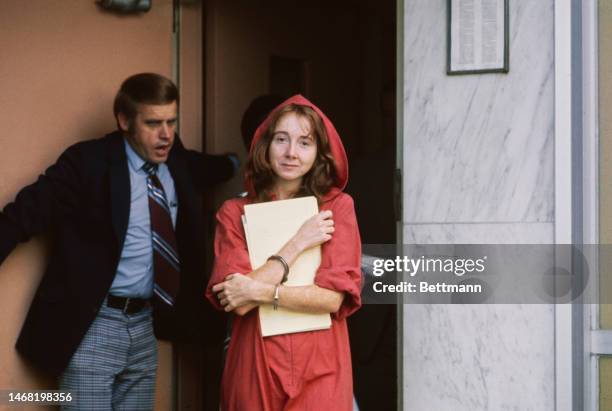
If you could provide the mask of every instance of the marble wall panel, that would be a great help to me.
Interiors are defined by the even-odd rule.
[[[549,305],[408,305],[404,306],[404,411],[429,411],[530,410],[545,411],[554,409],[554,346],[552,338],[554,334],[554,307]]]
[[[554,56],[553,23],[553,1],[510,1],[510,70],[508,74],[491,74],[448,76],[446,72],[446,0],[406,0],[404,28],[404,223],[507,222],[534,222],[553,221]]]
[[[446,71],[447,0],[404,0],[404,154],[404,244],[435,243],[546,244],[554,240],[554,0],[510,0],[510,73],[502,74],[447,76]],[[532,305],[404,305],[403,356],[404,410],[554,410],[554,307],[546,304]]]

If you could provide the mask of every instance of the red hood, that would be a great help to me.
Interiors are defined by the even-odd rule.
[[[291,104],[297,104],[311,107],[321,118],[326,129],[328,136],[332,155],[334,159],[337,180],[333,187],[323,200],[325,201],[330,199],[345,188],[348,180],[348,163],[345,151],[339,135],[334,126],[327,116],[315,105],[301,95],[294,95],[282,103],[277,106],[259,126],[255,132],[251,145],[249,153],[249,157],[252,155],[252,151],[257,141],[262,137],[264,130],[268,127],[273,113],[285,106]],[[250,195],[254,195],[253,189],[251,181],[245,181],[245,185]]]

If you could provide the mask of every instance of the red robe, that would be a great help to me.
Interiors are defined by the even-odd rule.
[[[361,271],[360,267],[361,243],[352,198],[341,191],[348,177],[348,168],[344,151],[338,135],[330,121],[314,106],[301,96],[297,96],[280,105],[295,102],[312,106],[324,120],[334,157],[339,183],[323,199],[319,210],[332,210],[335,229],[331,240],[321,245],[321,263],[315,277],[315,285],[344,293],[344,300],[338,312],[332,314],[331,329],[266,337],[262,338],[257,308],[242,317],[234,316],[230,346],[227,355],[222,382],[222,410],[227,411],[310,411],[351,411],[353,407],[352,367],[346,318],[360,307]],[[233,272],[248,273],[252,271],[241,221],[244,206],[250,199],[233,199],[224,203],[217,215],[218,224],[215,239],[215,264],[206,295],[212,304],[221,309],[217,298],[211,288]],[[260,126],[254,138],[259,138],[264,127]]]

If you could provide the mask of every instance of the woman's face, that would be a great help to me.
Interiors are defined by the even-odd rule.
[[[308,120],[293,113],[287,113],[278,121],[273,133],[271,142],[269,148],[269,159],[271,166],[277,177],[277,182],[301,184],[303,177],[313,167],[317,152],[317,145],[315,137],[312,134],[312,128]]]

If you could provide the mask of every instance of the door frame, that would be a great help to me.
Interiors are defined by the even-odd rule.
[[[589,264],[589,289],[598,291],[598,257],[595,245],[599,243],[599,146],[598,123],[598,23],[597,1],[555,0],[555,244],[572,244],[577,247],[585,245]],[[555,410],[599,410],[598,361],[600,354],[612,354],[612,331],[599,330],[599,305],[579,301],[566,304],[555,303]],[[565,267],[564,262],[556,261],[556,266]],[[571,271],[571,260],[567,268]]]
[[[403,229],[404,225],[403,210],[403,188],[402,179],[404,170],[403,163],[404,129],[404,63],[405,51],[404,46],[405,32],[404,28],[405,18],[405,13],[404,0],[396,0],[396,121],[396,180],[394,185],[396,206],[396,243],[397,255],[401,255],[403,246]],[[404,357],[403,353],[404,345],[404,306],[399,299],[396,305],[397,332],[396,336],[397,404],[398,411],[403,410],[404,400]]]

